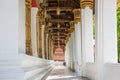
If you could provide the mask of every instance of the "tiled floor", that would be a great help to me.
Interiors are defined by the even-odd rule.
[[[80,77],[79,74],[69,71],[67,68],[61,65],[57,65],[59,66],[56,66],[49,76],[48,76],[46,80],[88,80],[88,79],[84,77]]]

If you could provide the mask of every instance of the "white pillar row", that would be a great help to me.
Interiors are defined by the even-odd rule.
[[[20,58],[20,54],[18,53],[25,53],[25,42],[24,44],[25,40],[25,23],[24,25],[25,21],[25,3],[24,5],[25,1],[23,0],[11,0],[13,1],[5,0],[1,0],[0,3],[0,12],[1,10],[0,15],[0,79],[3,80],[24,80],[24,76],[21,64],[22,60]],[[21,36],[21,38],[24,38],[20,40],[19,40]],[[20,35],[24,34],[23,35],[23,36]],[[22,25],[19,25],[20,24]]]
[[[89,63],[94,62],[94,58],[93,45],[93,33],[92,29],[93,31],[92,26],[92,14],[93,16],[92,12],[93,13],[92,9],[88,8],[90,7],[86,7],[83,9],[81,9],[81,19],[82,27],[81,25],[82,29],[82,62],[83,74],[85,77],[86,73],[85,71],[87,70],[85,70],[86,64],[86,63],[91,62]]]
[[[96,27],[96,48],[95,46],[96,50],[96,60],[98,73],[97,78],[96,80],[104,80],[103,75],[104,77],[103,72],[103,65],[106,63],[117,63],[118,56],[117,55],[117,25],[116,20],[117,22],[116,15],[116,0],[96,0],[95,3],[96,4],[95,9],[95,19],[96,23],[95,21]]]
[[[42,24],[42,58],[45,58],[44,47],[44,31],[45,25]]]
[[[36,17],[38,9],[37,7],[32,7],[31,10],[31,38],[32,46],[32,50],[33,56],[34,56],[38,57],[37,46],[37,30],[36,21]]]
[[[82,60],[81,53],[82,55],[81,50],[81,23],[79,21],[76,25],[75,23],[75,32],[74,30],[75,34],[75,43],[74,41],[75,47],[75,49],[76,53],[75,51],[76,56],[75,54],[76,58],[76,67],[75,71],[79,73],[81,76],[81,70],[82,72],[81,67],[81,62]]]

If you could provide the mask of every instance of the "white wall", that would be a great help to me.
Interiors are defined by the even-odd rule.
[[[18,45],[19,47],[19,53],[25,53],[25,5],[24,0],[19,0],[19,4],[18,5],[18,1],[13,2],[15,1],[14,0],[10,1],[4,2],[4,0],[1,1],[0,18],[0,42],[1,46],[0,47],[0,53],[9,53],[9,51],[13,53],[18,53]],[[12,5],[12,4],[16,4],[17,5]],[[10,2],[11,4],[9,7]],[[4,5],[9,5],[7,6]],[[19,8],[19,13],[18,11]],[[18,26],[19,24],[19,28]],[[18,7],[15,7],[16,6]]]
[[[25,33],[26,35],[25,28],[25,0],[19,0],[19,26],[18,30],[19,34],[19,40],[18,38],[19,43],[18,41],[19,49],[19,53],[25,53],[26,48],[25,43],[26,45],[26,37]]]
[[[18,13],[19,15],[18,10],[18,0],[9,0],[11,1],[5,0],[1,0],[0,5],[0,54],[4,54],[3,56],[6,54],[10,54],[11,51],[11,54],[15,54],[18,53]]]
[[[20,14],[19,9],[21,10],[25,10],[21,7],[23,9],[20,9],[19,2],[20,0],[0,0],[0,80],[24,80],[23,78],[24,76],[21,66],[22,59],[21,61],[19,54],[18,56],[18,52],[20,48],[21,47],[18,47],[19,36],[18,32],[19,34],[18,28],[19,30],[19,16],[23,14],[22,11]],[[23,3],[25,2],[20,2],[20,4]],[[23,23],[22,21],[21,23]],[[21,0],[22,1],[24,0]]]
[[[104,80],[120,80],[120,64],[105,64],[104,67]]]
[[[36,57],[38,56],[37,49],[37,36],[36,23],[36,16],[38,9],[36,7],[32,7],[31,10],[31,36],[32,46],[32,50],[33,56],[37,56]]]

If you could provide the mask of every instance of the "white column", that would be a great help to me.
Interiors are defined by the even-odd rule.
[[[98,6],[96,6],[97,8],[96,7],[96,21],[97,19],[96,24],[96,39],[97,47],[95,48],[99,47],[100,44],[101,46],[102,49],[101,49],[103,56],[103,62],[106,63],[117,63],[117,26],[116,19],[117,21],[116,16],[116,0],[110,0],[112,1],[105,0],[107,1],[102,0],[98,1],[99,0],[96,0],[96,4],[98,4]],[[99,10],[97,10],[97,9],[101,9]]]
[[[93,55],[94,57],[93,52],[93,32],[92,21],[93,17],[92,19],[93,14],[92,9],[91,9],[88,7],[84,8],[86,9],[82,9],[81,13],[82,11],[82,17],[81,15],[82,19],[82,39],[84,47],[83,48],[85,52],[85,59],[86,57],[85,62],[94,62],[94,58]]]
[[[72,47],[73,51],[72,55],[73,59],[73,69],[75,72],[77,62],[76,57],[77,57],[75,47],[76,46],[75,43],[75,30],[73,31],[71,37],[72,35],[72,41],[73,49]]]
[[[46,34],[46,50],[47,60],[49,57],[48,46],[48,34]]]
[[[70,40],[69,40],[66,47],[67,53],[67,57],[68,55],[67,60],[68,60],[67,63],[67,67],[70,68],[71,64],[71,57],[70,53],[71,55],[70,50]]]
[[[26,35],[23,35],[23,39],[19,40],[19,35],[20,35],[19,33],[23,28],[23,32],[21,32],[22,34],[26,33],[24,31],[24,26],[25,26],[24,24],[20,26],[19,26],[19,24],[24,23],[25,23],[23,17],[24,17],[24,13],[25,7],[24,0],[1,0],[0,3],[0,79],[3,80],[24,80],[23,70],[22,69],[21,64],[22,60],[20,59],[19,52],[22,53],[24,53],[25,52],[23,48],[25,47],[24,44],[24,38],[25,40],[24,36]],[[23,18],[23,22],[19,22],[21,23],[18,22],[22,20]],[[22,44],[20,45],[19,46],[19,41]],[[23,16],[21,19],[20,16],[23,15]],[[20,31],[18,33],[18,29],[20,29]],[[22,28],[18,28],[20,27]],[[21,4],[23,5],[20,5]]]
[[[81,9],[81,17],[82,21],[81,19],[82,25],[82,63],[83,73],[84,77],[86,74],[85,70],[86,71],[85,69],[87,61],[88,62],[94,62],[94,58],[93,47],[93,38],[92,23],[92,14],[93,12],[91,11],[93,10],[88,7],[84,8],[86,9]]]
[[[76,72],[80,73],[81,75],[81,63],[82,59],[81,54],[81,26],[80,22],[76,24],[75,25],[75,48],[76,54],[75,52],[76,56]]]
[[[95,19],[96,23],[96,60],[98,73],[97,78],[97,80],[104,80],[103,75],[103,67],[104,63],[117,63],[117,25],[116,20],[117,22],[116,15],[116,0],[97,0],[95,1],[96,7],[95,6],[96,10],[95,8],[96,17],[95,15],[96,21]]]
[[[74,54],[75,56],[74,43],[74,32],[71,33],[70,42],[70,55],[71,59],[70,57],[71,61],[70,60],[71,63],[71,68],[74,72],[74,66],[75,58]]]
[[[78,67],[77,62],[77,56],[76,47],[77,49],[76,44],[76,38],[75,31],[74,29],[73,36],[73,51],[74,57],[73,55],[74,59],[74,69],[76,73],[77,71],[77,65]],[[74,27],[78,26],[76,25],[78,24],[74,24],[75,26]]]
[[[37,48],[37,31],[36,27],[37,29],[36,22],[36,16],[38,9],[36,7],[32,7],[31,10],[31,36],[32,46],[32,50],[33,56],[34,56],[38,57]]]
[[[45,58],[44,49],[44,29],[45,25],[42,25],[42,58]]]
[[[70,58],[69,49],[69,42],[67,42],[66,46],[65,55],[65,59],[66,65],[69,69],[70,62]]]
[[[70,56],[70,69],[72,69],[73,56],[72,55],[72,38],[70,36],[69,42],[69,46],[70,54],[69,52]]]

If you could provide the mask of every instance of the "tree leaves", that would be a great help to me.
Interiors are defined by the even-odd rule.
[[[120,8],[118,8],[117,11],[117,32],[118,44],[118,60],[120,63]]]

